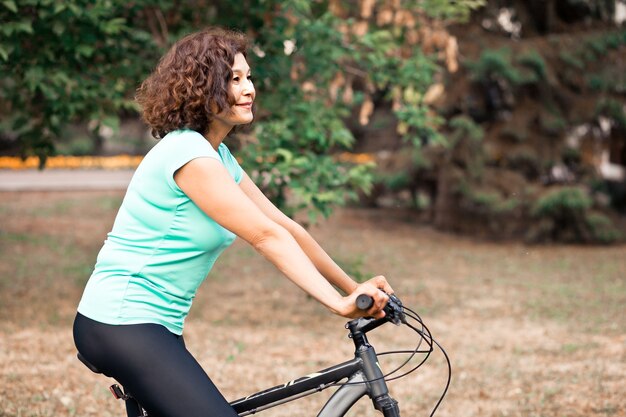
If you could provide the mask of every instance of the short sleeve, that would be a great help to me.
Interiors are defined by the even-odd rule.
[[[161,140],[167,142],[163,150],[165,154],[163,156],[167,162],[164,164],[166,168],[165,173],[167,181],[170,187],[177,192],[182,192],[174,180],[174,175],[176,171],[192,160],[201,157],[209,157],[221,160],[220,156],[218,153],[202,135],[197,132],[188,130],[176,131],[169,134]]]
[[[226,145],[222,142],[218,150],[224,165],[228,171],[234,179],[237,184],[239,184],[243,178],[244,172],[236,158],[232,154]]]

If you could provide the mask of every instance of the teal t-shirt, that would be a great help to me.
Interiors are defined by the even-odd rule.
[[[201,134],[190,130],[179,130],[170,133],[163,138],[148,152],[133,176],[112,228],[98,256],[94,270],[87,284],[78,308],[81,314],[94,320],[109,324],[126,324],[153,323],[162,324],[175,334],[182,334],[183,325],[197,290],[218,257],[235,240],[235,235],[215,222],[197,207],[176,184],[173,177],[177,170],[191,160],[201,157],[215,158],[224,165],[237,184],[242,180],[243,171],[226,146],[222,143],[216,151]]]

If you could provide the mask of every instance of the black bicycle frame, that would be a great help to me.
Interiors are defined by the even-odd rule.
[[[286,383],[281,385],[270,388],[232,402],[231,405],[241,417],[242,416],[255,413],[262,410],[321,391],[333,385],[343,379],[348,378],[357,373],[362,369],[362,360],[355,359],[320,371]]]
[[[346,326],[350,331],[349,337],[353,339],[356,350],[354,359],[343,363],[274,387],[267,389],[230,403],[240,416],[246,416],[323,390],[332,386],[340,385],[339,389],[333,395],[317,416],[321,417],[328,417],[341,416],[364,395],[368,395],[372,400],[376,409],[380,410],[385,417],[391,417],[400,416],[397,402],[390,397],[374,348],[368,343],[365,333],[383,324],[385,320],[361,319],[350,321]],[[347,378],[347,382],[343,384],[338,382]]]

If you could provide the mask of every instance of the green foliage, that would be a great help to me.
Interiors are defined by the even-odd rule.
[[[454,144],[463,138],[467,138],[474,142],[480,142],[484,137],[484,132],[483,128],[467,116],[462,115],[460,116],[456,116],[452,118],[449,124],[453,131],[451,135],[451,143]]]
[[[475,81],[483,82],[499,80],[506,81],[512,88],[523,84],[534,84],[547,81],[548,76],[548,67],[544,58],[538,51],[533,49],[525,51],[513,59],[511,50],[508,48],[495,49],[488,49],[484,50],[478,60],[467,64],[471,78]],[[563,53],[562,59],[566,59],[573,61],[575,57]]]
[[[272,20],[273,26],[266,24],[258,28],[256,51],[263,52],[249,56],[257,81],[257,98],[267,115],[254,124],[254,132],[257,142],[244,147],[240,153],[253,178],[270,198],[290,216],[306,208],[310,221],[314,222],[318,213],[328,217],[332,207],[356,198],[358,192],[367,192],[371,186],[371,165],[353,165],[337,162],[329,154],[331,150],[351,147],[354,138],[342,119],[348,116],[348,107],[339,102],[329,103],[325,88],[337,71],[339,60],[348,53],[341,41],[341,34],[336,30],[337,18],[325,11],[318,13],[308,7],[308,2],[285,2],[283,11]],[[289,54],[285,53],[285,33],[296,48]],[[316,88],[311,91],[304,91],[298,82],[307,81]],[[282,16],[288,12],[298,18],[295,23]],[[292,74],[294,70],[300,71],[298,79],[294,80]]]
[[[608,217],[603,214],[595,212],[591,212],[586,215],[585,220],[593,235],[594,241],[599,243],[610,244],[622,239],[622,235],[616,228],[612,221]]]
[[[59,155],[76,156],[84,156],[93,155],[94,151],[94,143],[92,139],[86,136],[80,136],[71,139],[73,140],[65,141],[56,146],[55,152]]]
[[[567,65],[575,69],[580,70],[584,69],[586,65],[604,57],[609,51],[617,49],[626,44],[626,30],[622,29],[584,38],[584,40],[577,40],[575,45],[570,45],[559,53],[559,58]]]
[[[444,0],[424,0],[420,1],[415,1],[416,5],[423,8],[430,16],[440,19],[453,19],[462,21],[466,21],[469,17],[471,11],[476,10],[482,7],[486,4],[486,0],[458,0],[453,2]]]
[[[541,217],[564,218],[570,217],[582,214],[592,206],[592,199],[585,191],[578,187],[564,187],[550,192],[536,201],[531,210],[532,215]]]
[[[447,140],[439,131],[438,128],[441,124],[443,120],[440,116],[434,114],[424,105],[406,105],[396,111],[396,115],[402,126],[406,126],[406,130],[402,136],[405,141],[412,144],[418,148],[422,143],[429,142],[442,144],[446,144]]]
[[[543,111],[539,118],[539,122],[541,130],[545,133],[552,136],[557,136],[567,128],[568,124],[567,120],[563,117],[557,112]]]
[[[597,71],[586,74],[585,79],[587,86],[593,91],[607,93],[612,93],[621,94],[626,92],[626,76],[622,68],[619,66],[608,65],[600,68]]]
[[[581,57],[567,50],[563,50],[559,53],[559,57],[562,62],[568,66],[576,70],[582,70],[585,66],[585,62],[581,58]]]
[[[509,152],[505,155],[507,167],[523,174],[528,179],[534,179],[538,177],[541,171],[541,161],[537,154],[532,148],[526,147],[520,147]]]
[[[517,208],[521,205],[521,200],[514,198],[507,198],[498,191],[490,189],[482,189],[465,181],[461,181],[458,190],[463,198],[463,204],[472,210],[477,211],[481,211],[487,214],[505,214],[509,213]]]
[[[585,190],[579,187],[570,186],[556,189],[551,191],[537,200],[531,210],[531,215],[538,219],[538,223],[529,231],[529,239],[534,240],[555,240],[580,243],[611,243],[619,238],[619,234],[615,232],[615,227],[607,217],[591,210],[593,203],[592,199]]]
[[[60,138],[63,128],[67,123],[79,120],[101,121],[124,110],[133,109],[132,95],[138,81],[146,69],[146,62],[154,62],[157,56],[152,39],[146,32],[134,27],[133,22],[148,2],[130,4],[122,1],[99,0],[93,1],[76,0],[64,1],[38,0],[26,0],[18,2],[3,2],[4,7],[0,7],[0,19],[3,23],[0,32],[0,72],[9,75],[0,80],[0,100],[10,108],[2,117],[3,124],[16,134],[22,146],[22,155],[38,154],[43,164],[46,156],[54,152],[54,142]]]
[[[340,267],[352,278],[358,283],[362,283],[368,280],[375,275],[366,271],[365,266],[365,262],[364,257],[359,255],[351,258],[339,258],[335,260]]]
[[[356,61],[361,63],[363,69],[367,71],[368,77],[379,91],[389,91],[390,99],[394,95],[401,97],[401,106],[393,111],[399,122],[402,139],[406,142],[418,147],[424,142],[444,143],[445,139],[438,130],[442,123],[443,119],[431,111],[428,106],[423,103],[423,94],[433,82],[435,75],[439,69],[435,62],[435,58],[424,55],[420,49],[416,48],[412,56],[404,59],[400,59],[389,52],[398,45],[399,38],[393,35],[392,31],[384,30],[378,30],[361,38],[357,38],[353,47],[357,52],[354,57]]]
[[[589,88],[594,91],[606,91],[610,85],[611,81],[606,79],[600,74],[592,74],[586,77],[586,82]]]
[[[497,50],[491,49],[484,50],[477,61],[467,63],[471,78],[476,81],[486,82],[492,80],[501,79],[506,81],[512,86],[518,85],[524,80],[519,71],[514,65],[512,61],[511,52],[510,48],[502,48]]]
[[[606,54],[607,53],[608,45],[604,38],[600,37],[596,37],[598,38],[593,38],[588,41],[587,42],[587,47],[591,49],[592,52],[597,56],[602,56]]]
[[[617,127],[623,130],[626,130],[626,111],[625,107],[623,103],[615,99],[604,99],[599,102],[596,106],[596,116],[602,115],[611,119],[615,123]]]
[[[539,225],[539,234],[551,236],[553,239],[584,243],[612,243],[622,238],[612,221],[605,215],[592,210],[593,201],[586,191],[578,187],[563,187],[552,191],[537,200],[532,208],[531,213],[542,221]]]
[[[483,174],[485,163],[485,156],[482,147],[482,142],[484,135],[483,129],[470,118],[466,116],[463,115],[454,117],[450,122],[449,125],[453,130],[449,136],[449,142],[452,148],[452,156],[455,161],[465,166],[470,177],[475,180],[479,180]]]
[[[381,181],[387,188],[393,192],[395,192],[407,189],[411,181],[411,178],[408,172],[404,171],[401,171],[393,173],[380,176]]]
[[[534,50],[530,50],[520,55],[517,59],[518,64],[526,70],[522,74],[523,82],[531,84],[547,80],[547,65],[541,54]]]
[[[622,30],[618,31],[605,33],[587,38],[584,43],[584,48],[591,50],[595,57],[601,57],[611,50],[614,50],[626,44],[626,30]]]
[[[175,2],[168,0],[142,0],[131,2],[116,0],[25,0],[18,2],[8,0],[0,4],[0,71],[8,76],[0,79],[0,108],[8,110],[0,118],[1,130],[17,135],[24,156],[36,154],[44,161],[63,140],[63,127],[69,123],[95,121],[92,125],[116,125],[115,119],[122,113],[132,113],[137,110],[132,99],[136,87],[155,65],[162,52],[182,35],[210,25],[216,25],[240,30],[250,35],[254,47],[248,56],[254,75],[260,112],[249,136],[253,139],[239,153],[246,168],[269,196],[289,214],[307,208],[312,219],[318,214],[329,215],[332,206],[343,203],[372,186],[371,166],[339,163],[330,156],[333,152],[350,148],[353,138],[346,122],[356,107],[376,94],[399,104],[395,114],[404,131],[404,139],[417,147],[424,141],[444,141],[437,129],[443,123],[421,100],[439,70],[436,57],[423,54],[418,44],[407,48],[404,28],[394,23],[370,26],[363,36],[349,32],[351,20],[333,14],[327,2],[260,0],[241,2],[200,0],[193,2]],[[407,11],[447,20],[465,18],[485,0],[465,0],[453,3],[441,0],[407,2],[401,6]],[[331,84],[340,73],[351,79],[340,87],[344,93],[355,86],[351,99],[338,100],[329,93]],[[358,11],[350,1],[341,3],[358,18]],[[80,145],[77,151],[86,153],[87,147]]]
[[[420,169],[427,170],[431,169],[433,164],[431,160],[425,156],[421,148],[414,148],[411,160],[414,168],[419,170]]]

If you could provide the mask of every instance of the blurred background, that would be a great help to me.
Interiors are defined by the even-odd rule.
[[[122,415],[121,406],[107,396],[107,379],[91,374],[75,360],[70,327],[78,299],[124,194],[124,182],[155,142],[143,124],[132,96],[172,43],[189,33],[214,24],[247,33],[252,44],[248,56],[257,92],[257,111],[254,123],[233,133],[227,143],[251,177],[282,210],[302,221],[350,274],[360,280],[384,272],[409,306],[415,306],[452,358],[454,372],[451,390],[438,416],[626,416],[626,245],[626,0],[611,0],[243,0],[235,1],[1,0],[0,5],[0,183],[0,215],[0,416]],[[352,355],[339,319],[333,318],[291,286],[240,241],[222,257],[200,291],[186,330],[188,345],[230,399],[333,364]],[[425,369],[399,381],[392,391],[409,415],[428,415],[445,385],[446,367],[439,355]],[[37,182],[53,172],[73,180],[71,190],[44,182],[34,192],[8,187],[22,177]],[[314,403],[300,402],[291,408],[269,411],[266,415],[313,415]],[[389,333],[379,342],[390,349],[407,348],[405,337]],[[224,300],[216,311],[207,299]]]
[[[3,168],[29,166],[76,167],[81,161],[51,156],[141,155],[154,144],[141,121],[133,97],[138,84],[152,70],[161,54],[180,36],[212,24],[240,30],[249,35],[252,47],[249,55],[258,92],[258,113],[254,125],[236,133],[230,143],[247,169],[268,195],[290,214],[305,210],[313,222],[318,214],[329,215],[333,207],[351,201],[362,205],[407,208],[439,229],[501,239],[609,243],[624,238],[626,138],[625,89],[626,2],[603,0],[504,1],[468,0],[453,2],[434,0],[412,1],[145,1],[3,1],[0,10],[2,25],[0,45],[0,154],[32,159],[4,159]],[[132,167],[140,158],[118,158],[117,167]],[[88,159],[85,165],[105,164]],[[115,159],[109,159],[108,167],[116,167]]]

